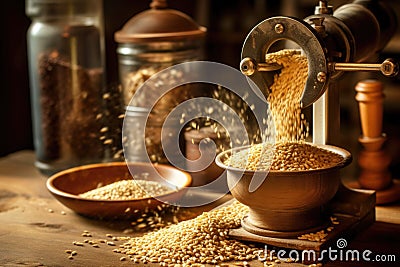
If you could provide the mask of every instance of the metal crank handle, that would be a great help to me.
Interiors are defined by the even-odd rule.
[[[399,71],[399,64],[393,59],[386,59],[383,63],[379,64],[361,63],[329,63],[329,69],[332,71],[379,71],[384,75],[388,77],[392,77],[397,75]]]
[[[278,70],[282,68],[282,66],[278,64],[258,63],[253,59],[249,57],[245,57],[240,63],[240,68],[241,72],[247,76],[250,76],[257,71],[263,72],[264,71],[274,71]]]

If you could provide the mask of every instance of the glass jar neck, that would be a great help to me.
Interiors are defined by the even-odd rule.
[[[67,25],[74,26],[72,25],[89,26],[94,26],[99,28],[101,24],[101,20],[97,18],[91,17],[80,16],[72,17],[62,17],[50,16],[47,16],[43,17],[39,17],[33,18],[33,22],[38,23],[56,25]]]
[[[26,0],[26,14],[32,18],[45,18],[49,19],[56,18],[62,18],[64,19],[80,17],[84,18],[97,17],[102,16],[102,1],[96,0]]]
[[[203,43],[203,39],[188,39],[190,40],[174,41],[155,42],[141,43],[118,43],[117,53],[121,55],[131,56],[135,56],[148,53],[158,53],[181,52],[197,50],[201,50]]]
[[[156,42],[140,44],[133,44],[121,43],[118,45],[117,52],[121,64],[128,65],[136,64],[137,62],[160,63],[175,63],[201,59],[203,55],[202,44],[202,40],[187,40],[180,42]]]

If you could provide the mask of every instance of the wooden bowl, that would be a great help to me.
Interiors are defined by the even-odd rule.
[[[227,177],[228,185],[233,196],[240,202],[249,207],[249,213],[242,222],[242,226],[247,230],[256,234],[272,236],[289,236],[308,231],[313,228],[318,227],[323,223],[323,206],[334,197],[340,184],[340,169],[346,166],[350,163],[352,158],[350,153],[344,149],[338,147],[326,145],[316,145],[319,147],[343,156],[343,160],[335,165],[327,168],[305,171],[252,171],[240,169],[225,165],[222,159],[226,158],[234,152],[248,148],[248,146],[236,148],[220,153],[216,158],[216,164],[227,170]],[[252,179],[263,179],[261,185],[253,192],[248,191]]]
[[[48,179],[46,185],[51,194],[60,202],[67,207],[82,215],[102,219],[115,219],[128,218],[134,216],[135,211],[147,209],[155,209],[158,205],[166,203],[172,205],[181,198],[186,191],[186,188],[191,185],[192,179],[190,175],[171,166],[159,164],[155,165],[148,163],[135,163],[113,162],[107,163],[93,164],[72,168],[55,174]],[[175,191],[159,196],[129,200],[102,200],[82,198],[78,195],[96,188],[100,184],[104,186],[120,180],[132,179],[132,175],[137,175],[148,173],[147,180],[161,182]]]

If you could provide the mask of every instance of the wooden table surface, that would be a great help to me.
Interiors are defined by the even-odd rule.
[[[131,228],[130,221],[102,221],[86,218],[76,214],[55,200],[48,192],[45,186],[46,177],[40,174],[33,165],[35,154],[31,151],[21,151],[0,159],[0,266],[140,266],[129,261],[120,261],[121,254],[111,252],[114,248],[101,243],[99,248],[88,246],[80,247],[74,246],[73,241],[83,241],[82,233],[86,230],[91,232],[93,239],[105,239],[107,233],[116,236],[126,236],[126,230]],[[376,208],[376,221],[373,225],[349,242],[348,249],[369,250],[375,255],[394,255],[397,262],[342,262],[338,261],[328,262],[323,266],[400,266],[400,204],[390,205]],[[218,202],[204,207],[187,210],[187,216],[192,217],[223,203]],[[72,259],[68,259],[67,249],[77,250],[78,254]],[[264,266],[259,262],[250,262],[251,266]],[[133,232],[128,235],[140,235],[141,233]],[[124,241],[115,241],[116,245],[122,244]],[[296,264],[286,264],[290,266],[299,266]],[[220,201],[227,201],[228,197]]]

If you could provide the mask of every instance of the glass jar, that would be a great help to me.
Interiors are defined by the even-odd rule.
[[[179,63],[190,61],[198,60],[202,59],[202,44],[201,40],[183,40],[179,42],[171,40],[171,41],[140,43],[119,43],[117,48],[119,68],[119,76],[123,91],[123,96],[125,105],[129,105],[129,103],[136,91],[143,83],[155,73]],[[164,105],[162,108],[168,108],[183,98],[188,99],[186,94],[178,99],[174,99],[177,95],[171,96],[175,101],[170,102],[171,99],[163,99]]]
[[[61,170],[74,166],[102,161],[109,156],[109,146],[115,141],[107,138],[107,127],[105,109],[106,101],[110,101],[110,93],[105,91],[104,58],[103,10],[102,1],[94,0],[26,0],[26,13],[33,20],[27,33],[29,70],[33,126],[34,142],[36,157],[36,165],[42,173],[49,175]]]
[[[123,91],[125,105],[128,105],[137,88],[141,85],[151,76],[161,70],[176,64],[188,61],[199,60],[203,57],[203,47],[206,28],[200,26],[185,14],[179,11],[168,8],[166,1],[158,0],[153,0],[150,5],[151,9],[142,12],[134,16],[123,25],[122,29],[115,33],[115,40],[118,44],[117,51],[118,58],[119,76]],[[164,102],[170,102],[166,98]]]
[[[150,5],[150,9],[133,16],[114,36],[118,44],[117,51],[120,82],[122,86],[123,101],[127,111],[125,122],[131,126],[129,132],[129,147],[125,149],[125,157],[131,161],[147,161],[147,154],[152,162],[163,163],[169,163],[163,153],[162,143],[168,143],[168,139],[161,141],[161,128],[165,119],[172,109],[184,101],[194,97],[209,95],[210,90],[203,85],[183,85],[167,93],[155,104],[148,118],[143,108],[130,102],[139,87],[154,74],[176,64],[191,61],[203,59],[203,47],[206,28],[200,26],[187,15],[179,11],[167,7],[166,1],[158,0],[153,0]],[[146,96],[159,95],[159,88],[146,88]],[[179,79],[182,74],[172,71],[164,74],[170,79]],[[176,128],[168,130],[170,136],[179,136],[179,124]],[[136,126],[146,124],[146,137]]]

